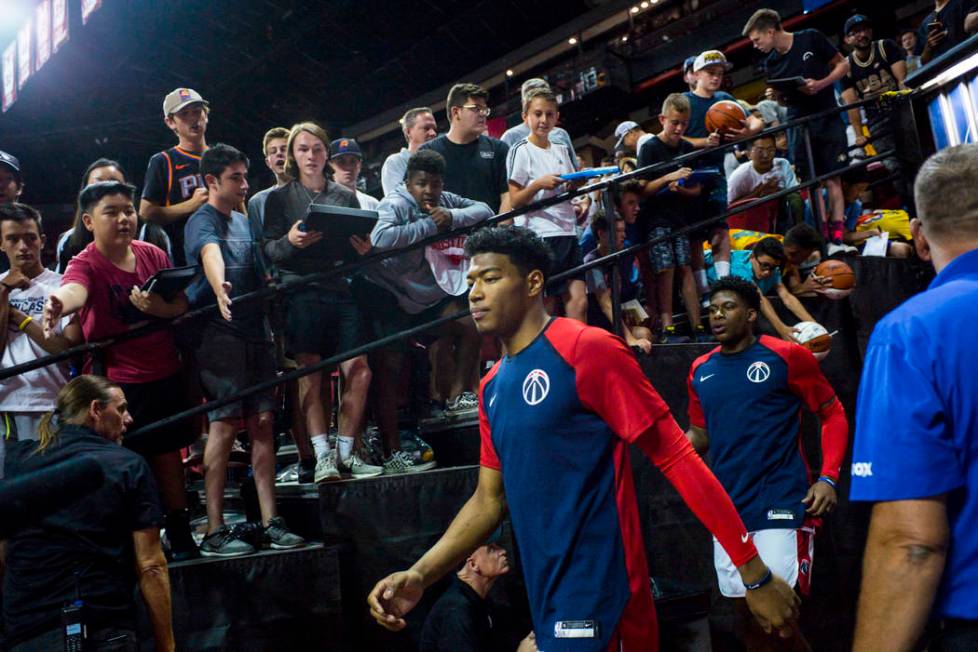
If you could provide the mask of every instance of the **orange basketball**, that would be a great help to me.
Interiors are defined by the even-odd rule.
[[[707,112],[705,119],[705,127],[710,134],[717,130],[723,133],[730,129],[738,129],[743,126],[743,122],[747,117],[745,111],[737,102],[728,100],[722,100],[712,105]]]
[[[831,285],[822,291],[825,295],[833,299],[840,299],[850,294],[855,285],[855,278],[853,270],[846,263],[839,260],[832,259],[828,259],[819,264],[816,268],[814,273],[818,276],[831,278]]]

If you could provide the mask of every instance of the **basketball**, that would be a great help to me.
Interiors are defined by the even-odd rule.
[[[794,337],[797,342],[812,352],[816,359],[821,360],[827,356],[831,347],[832,341],[832,337],[824,327],[816,322],[805,321],[797,323],[794,327],[795,333]]]
[[[736,102],[728,100],[722,100],[712,105],[707,112],[705,119],[705,126],[708,132],[712,133],[717,130],[723,133],[730,129],[738,129],[742,127],[747,115],[741,106]]]
[[[855,278],[853,270],[845,263],[839,260],[830,259],[824,261],[817,266],[814,273],[818,276],[831,278],[832,283],[820,292],[826,296],[837,301],[849,295],[855,286]]]

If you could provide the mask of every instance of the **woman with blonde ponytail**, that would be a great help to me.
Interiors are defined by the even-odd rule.
[[[64,487],[66,505],[6,539],[3,616],[8,652],[64,649],[61,608],[79,597],[83,601],[82,617],[94,649],[102,649],[97,642],[117,641],[120,649],[137,649],[133,570],[151,622],[157,650],[174,650],[168,570],[160,542],[160,527],[164,520],[158,490],[145,458],[119,444],[131,420],[125,395],[118,385],[100,376],[82,375],[67,383],[56,396],[56,409],[42,418],[39,427],[39,441],[26,440],[9,443],[6,461],[6,479],[24,479],[56,465],[66,465],[84,456],[98,462],[104,477],[100,487],[91,493],[73,496],[71,486]]]

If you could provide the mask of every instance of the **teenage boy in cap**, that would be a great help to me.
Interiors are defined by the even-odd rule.
[[[18,159],[4,151],[0,150],[0,203],[10,203],[18,201],[23,188],[23,182],[20,170],[20,165]],[[5,257],[0,256],[0,273],[9,270],[9,263]]]
[[[23,181],[18,159],[4,151],[0,150],[0,203],[17,202],[23,189]]]
[[[207,189],[199,172],[200,157],[207,148],[205,135],[209,114],[209,104],[194,89],[178,88],[166,95],[163,102],[164,123],[178,138],[177,145],[152,156],[148,164],[139,211],[141,217],[164,227],[171,240],[175,266],[186,265],[184,255],[184,224],[189,217],[207,201]]]
[[[614,151],[619,151],[637,156],[639,150],[640,150],[643,143],[653,136],[645,131],[637,122],[629,120],[620,123],[616,126],[614,134],[616,138],[616,142],[614,147]]]
[[[760,9],[749,18],[742,33],[750,38],[754,48],[766,54],[765,66],[767,78],[803,77],[805,84],[780,94],[788,109],[788,121],[804,117],[838,106],[833,89],[834,84],[849,71],[849,62],[821,32],[811,29],[789,32],[783,30],[779,13],[770,9]],[[793,146],[792,159],[797,167],[799,178],[807,179],[841,169],[848,164],[848,143],[842,121],[838,114],[831,114],[808,123],[815,170],[809,170],[804,138],[796,138]],[[843,249],[844,223],[844,204],[840,179],[834,176],[821,184],[827,189],[829,198],[829,255]],[[813,193],[817,201],[821,203],[821,191]]]
[[[358,143],[353,139],[341,138],[332,141],[330,145],[330,158],[328,163],[332,173],[334,181],[355,193],[362,209],[369,210],[376,210],[381,201],[370,195],[357,189],[357,183],[362,167],[362,153]]]
[[[884,93],[901,89],[907,73],[906,61],[899,45],[891,39],[873,40],[873,30],[871,20],[864,15],[857,14],[850,17],[844,24],[844,41],[852,50],[848,56],[849,70],[841,80],[843,89],[842,98],[845,104],[879,96]],[[862,146],[866,144],[862,112],[865,111],[866,121],[872,125],[882,114],[877,104],[868,104],[863,107],[848,110],[848,115],[855,134],[855,144]],[[877,152],[892,148],[892,138],[887,138],[885,143],[881,138],[874,138],[873,147]]]

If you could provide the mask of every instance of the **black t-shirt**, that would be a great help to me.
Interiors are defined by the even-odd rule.
[[[143,457],[80,426],[65,425],[55,443],[43,453],[36,453],[37,442],[28,440],[9,444],[6,452],[5,477],[12,480],[84,454],[94,457],[103,469],[104,481],[100,488],[11,536],[6,542],[6,571],[3,580],[3,618],[8,645],[31,638],[59,624],[61,608],[75,597],[77,572],[79,590],[85,605],[85,619],[89,627],[108,626],[135,628],[134,592],[137,585],[132,537],[133,532],[161,526],[163,519],[156,486],[148,465]]]
[[[771,51],[765,61],[766,77],[770,79],[788,78],[797,76],[817,80],[825,78],[832,69],[830,63],[839,52],[821,32],[813,29],[805,29],[793,33],[793,43],[791,49],[782,55],[775,50]],[[791,119],[819,112],[838,105],[832,84],[813,96],[807,95],[796,90],[791,90],[783,93],[784,100],[788,108],[788,118]]]
[[[460,196],[488,204],[495,214],[499,212],[501,194],[508,192],[508,181],[506,167],[506,160],[509,147],[502,141],[483,135],[473,142],[463,145],[454,144],[444,134],[423,145],[420,149],[431,149],[441,154],[446,159],[446,173],[444,179],[444,189]]]
[[[200,155],[188,152],[178,147],[172,147],[151,157],[148,165],[142,193],[142,198],[158,206],[171,206],[182,202],[190,198],[198,187],[206,187],[202,177],[199,172]],[[189,213],[183,219],[163,226],[170,238],[175,266],[185,266],[183,228]]]
[[[493,622],[489,603],[481,597],[469,586],[456,577],[450,586],[434,605],[425,622],[421,633],[419,652],[491,652],[498,649],[494,644]]]
[[[921,48],[926,46],[928,34],[928,24],[936,20],[943,24],[943,31],[948,31],[945,37],[932,51],[932,60],[943,54],[967,39],[970,35],[964,30],[964,23],[967,15],[978,10],[978,0],[951,0],[938,12],[931,12],[923,20],[918,29],[918,42]]]
[[[861,61],[855,53],[849,53],[850,71],[840,80],[844,89],[853,89],[860,100],[878,96],[885,92],[898,90],[899,85],[892,72],[892,63],[905,60],[903,51],[894,40],[886,39],[871,43],[870,52],[865,61]],[[880,113],[876,105],[870,104],[863,106],[868,118],[871,122]]]
[[[683,197],[678,193],[666,191],[642,200],[638,220],[644,228],[646,233],[653,228],[665,227],[676,229],[702,219],[702,203],[705,192],[696,198]],[[638,154],[638,168],[672,160],[695,149],[688,141],[682,140],[676,148],[671,147],[657,136],[645,140]],[[659,178],[672,171],[668,170],[653,173],[649,179]]]

